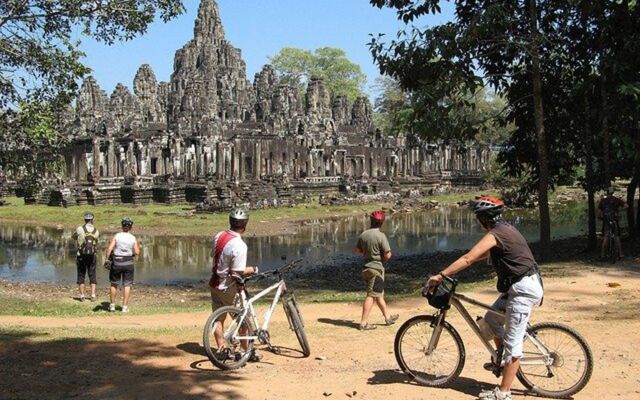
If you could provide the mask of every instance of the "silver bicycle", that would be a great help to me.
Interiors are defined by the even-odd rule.
[[[500,376],[502,371],[498,361],[501,357],[498,350],[483,334],[480,326],[476,323],[462,303],[463,301],[501,316],[505,314],[488,305],[456,292],[457,280],[446,277],[446,281],[450,286],[443,283],[440,298],[437,305],[431,299],[429,303],[440,309],[435,315],[419,315],[408,320],[399,329],[396,335],[394,346],[396,359],[401,369],[419,383],[434,387],[449,386],[460,374],[465,364],[465,348],[462,339],[454,327],[445,320],[451,304],[459,311],[463,318],[480,339],[490,354],[495,375]],[[539,395],[552,398],[567,398],[577,393],[585,387],[591,376],[593,369],[593,356],[588,344],[582,336],[569,326],[553,322],[546,322],[528,326],[525,338],[523,355],[517,375],[518,380],[529,390]]]
[[[310,356],[310,349],[304,328],[304,322],[297,303],[293,294],[288,292],[282,275],[303,260],[298,259],[276,270],[250,276],[246,278],[236,277],[241,288],[235,302],[234,306],[221,307],[211,314],[206,323],[203,335],[203,342],[209,360],[219,368],[226,370],[236,369],[245,365],[253,353],[256,341],[275,351],[274,347],[270,344],[269,324],[278,302],[282,297],[284,310],[288,320],[290,328],[294,331],[301,347],[304,357]],[[268,277],[277,277],[277,282],[252,297],[246,289],[246,283]],[[254,308],[254,303],[275,290],[275,294],[271,305],[265,314],[262,325],[260,324]],[[225,345],[218,349],[214,334],[216,324],[222,324]]]

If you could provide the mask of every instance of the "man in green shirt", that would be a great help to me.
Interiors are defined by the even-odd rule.
[[[368,330],[375,329],[376,325],[369,325],[367,321],[374,302],[378,305],[385,319],[386,325],[392,325],[398,318],[398,314],[390,315],[389,316],[384,298],[384,268],[383,263],[390,259],[392,254],[388,240],[385,234],[379,230],[384,221],[385,216],[383,211],[375,211],[370,216],[371,228],[362,233],[359,238],[355,248],[355,252],[363,257],[364,263],[362,277],[365,282],[367,289],[367,296],[363,304],[363,308],[360,326],[360,330]]]

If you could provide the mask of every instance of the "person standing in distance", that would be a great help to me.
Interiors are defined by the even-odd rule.
[[[258,272],[258,267],[246,265],[248,248],[241,235],[245,232],[249,220],[249,216],[246,210],[238,208],[231,211],[229,218],[230,229],[217,233],[214,237],[212,251],[213,260],[212,273],[209,283],[211,292],[212,308],[213,312],[222,307],[233,305],[235,297],[240,289],[236,277],[247,276]],[[215,357],[222,361],[233,356],[226,347],[224,336],[224,317],[214,323],[214,335],[218,349]],[[254,351],[248,361],[257,363],[262,357]],[[247,333],[240,331],[241,335]]]
[[[97,282],[96,271],[96,248],[99,236],[99,230],[93,225],[94,216],[91,212],[87,212],[84,216],[85,223],[77,228],[71,237],[77,242],[77,282],[79,289],[80,297],[80,301],[85,301],[85,278],[88,273],[91,289],[91,301],[96,301],[96,286]]]
[[[358,239],[355,249],[356,254],[362,256],[364,260],[364,264],[362,272],[362,277],[366,285],[367,295],[363,305],[361,321],[359,326],[360,330],[372,330],[377,326],[368,324],[368,317],[375,301],[383,315],[387,325],[392,325],[398,320],[398,314],[389,315],[384,297],[384,268],[383,263],[389,260],[392,255],[389,243],[385,234],[379,231],[384,222],[385,216],[384,211],[375,211],[370,216],[371,228],[363,232]]]
[[[134,221],[130,217],[126,217],[121,221],[122,231],[114,236],[105,252],[105,256],[106,260],[112,260],[109,276],[110,282],[110,300],[109,311],[115,311],[115,301],[117,293],[117,288],[121,281],[123,285],[123,301],[122,312],[126,313],[130,311],[128,306],[134,277],[134,257],[138,256],[140,252],[138,243],[136,237],[130,233]]]

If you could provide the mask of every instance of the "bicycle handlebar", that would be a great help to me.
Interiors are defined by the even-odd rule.
[[[268,271],[263,273],[254,274],[245,278],[245,277],[240,278],[239,281],[241,283],[245,283],[251,280],[259,280],[267,277],[276,275],[280,276],[294,267],[304,259],[301,258],[288,263],[281,267],[272,271]]]

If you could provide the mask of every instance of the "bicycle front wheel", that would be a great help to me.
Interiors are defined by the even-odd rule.
[[[557,323],[540,323],[529,328],[524,344],[523,355],[517,376],[519,381],[528,389],[541,396],[552,398],[567,398],[574,395],[584,388],[590,379],[593,369],[593,358],[591,350],[583,337],[571,327]]]
[[[311,353],[310,348],[304,327],[304,324],[296,302],[294,298],[289,298],[291,299],[286,300],[284,304],[285,312],[289,319],[290,327],[295,333],[302,350],[304,357],[309,357]]]
[[[249,336],[255,336],[255,329],[249,317],[242,319],[243,310],[232,306],[226,306],[218,309],[210,315],[205,325],[203,336],[203,343],[209,360],[217,367],[224,370],[231,370],[239,368],[245,365],[248,361],[253,351],[254,343],[254,339],[245,339]],[[215,337],[216,325],[220,326],[224,344],[220,349]]]
[[[402,325],[396,335],[394,346],[396,359],[401,369],[419,383],[433,387],[442,387],[452,383],[460,374],[465,364],[465,350],[464,345],[457,331],[447,322],[443,322],[439,338],[433,351],[428,350],[432,335],[436,332],[435,317],[423,315],[411,318]]]

